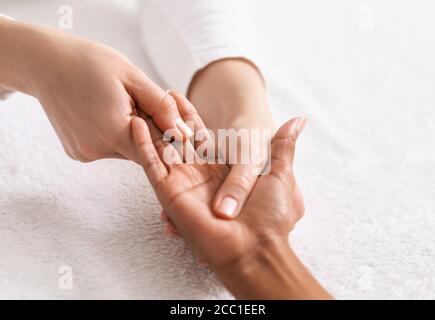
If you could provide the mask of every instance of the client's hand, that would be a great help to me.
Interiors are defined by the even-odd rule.
[[[295,119],[285,124],[272,139],[271,171],[269,175],[260,177],[241,212],[239,217],[229,221],[218,218],[212,210],[214,196],[230,170],[226,165],[196,164],[167,165],[161,159],[166,159],[168,148],[162,140],[162,133],[148,120],[149,129],[141,118],[134,118],[132,125],[133,134],[138,155],[164,209],[179,231],[216,274],[222,282],[237,298],[250,299],[330,299],[331,297],[301,263],[288,244],[288,233],[303,213],[303,207],[294,203],[295,182],[292,170],[295,143],[305,124],[303,119]],[[182,115],[185,119],[195,121],[195,129],[200,129],[203,125],[192,105],[183,97],[176,95],[176,99]]]
[[[168,165],[164,163],[163,157],[172,146],[163,142],[163,136],[150,119],[146,122],[138,117],[133,120],[133,135],[137,150],[137,157],[141,162],[165,212],[181,234],[194,248],[201,258],[215,270],[221,270],[261,248],[266,243],[278,241],[287,243],[288,233],[304,212],[303,205],[294,202],[295,184],[292,168],[295,142],[305,123],[303,119],[294,119],[285,124],[274,137],[272,142],[271,173],[260,178],[237,219],[226,221],[215,216],[212,210],[214,196],[230,171],[227,165],[202,164],[180,164]],[[182,96],[174,95],[181,115],[185,121],[194,121],[196,132],[204,126],[193,106]]]

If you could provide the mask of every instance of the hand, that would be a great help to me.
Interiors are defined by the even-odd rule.
[[[275,125],[268,107],[268,98],[264,82],[260,72],[249,60],[235,58],[222,60],[212,63],[194,77],[189,92],[189,98],[196,107],[208,128],[216,134],[219,129],[249,130],[251,132],[258,130],[262,133],[269,131],[269,136],[264,138],[270,139],[275,131]],[[262,141],[251,140],[241,148],[239,143],[237,153],[249,153],[247,162],[231,165],[231,171],[217,192],[213,204],[214,213],[223,218],[233,219],[238,216],[258,178],[259,173],[263,168],[254,164],[251,157],[252,154],[263,155],[267,153],[262,150]],[[294,201],[302,205],[303,201],[298,187],[296,185],[293,197]],[[227,148],[220,147],[221,152],[229,154]],[[263,159],[263,164],[267,164],[267,155]]]
[[[163,160],[164,155],[171,146],[162,140],[162,134],[149,118],[146,123],[137,116],[133,121],[132,128],[138,158],[142,164],[165,212],[180,233],[193,247],[203,261],[216,271],[221,270],[243,258],[251,252],[258,250],[263,244],[272,241],[287,241],[288,233],[303,214],[304,206],[293,201],[295,192],[295,181],[292,171],[292,165],[295,141],[306,123],[303,119],[291,120],[280,129],[272,140],[271,174],[259,178],[255,187],[237,219],[226,221],[215,216],[212,209],[213,198],[230,171],[228,165],[204,164],[183,164],[167,165]],[[195,122],[195,132],[205,127],[193,107],[182,95],[174,94],[180,113],[184,120]]]
[[[4,60],[4,65],[13,66],[12,74],[17,75],[17,79],[5,79],[9,88],[17,89],[35,96],[41,103],[66,152],[71,158],[85,162],[106,158],[126,158],[136,161],[131,134],[131,121],[138,109],[149,115],[162,131],[173,129],[178,130],[177,139],[190,135],[189,128],[181,121],[174,99],[168,95],[122,55],[109,47],[72,36],[54,29],[29,25],[17,22],[5,22],[3,28],[12,35],[4,40],[12,43],[5,44],[14,54],[14,58],[7,56],[7,52],[1,52],[0,63]]]

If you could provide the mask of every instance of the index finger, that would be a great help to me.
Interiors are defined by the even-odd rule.
[[[181,117],[179,113],[176,101],[169,93],[169,91],[165,91],[148,78],[144,73],[138,72],[139,73],[134,75],[132,80],[126,83],[126,89],[135,102],[137,107],[152,118],[157,127],[163,132],[171,129],[175,134],[175,139],[181,141],[185,138],[190,138],[193,133]]]

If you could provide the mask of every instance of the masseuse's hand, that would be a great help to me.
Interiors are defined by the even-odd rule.
[[[69,35],[54,29],[15,22],[4,21],[0,26],[5,33],[4,48],[8,48],[10,56],[6,56],[7,52],[2,53],[4,65],[11,68],[10,73],[17,77],[16,81],[6,80],[8,87],[28,93],[36,97],[41,103],[67,154],[74,159],[85,162],[106,158],[127,158],[136,161],[131,134],[131,121],[136,113],[136,108],[149,115],[161,130],[177,129],[179,140],[189,133],[189,128],[182,122],[173,98],[168,95],[122,55],[109,47]]]
[[[163,142],[161,133],[149,119],[146,126],[144,119],[135,118],[133,122],[133,134],[137,149],[137,156],[140,160],[166,214],[181,234],[198,252],[201,259],[215,269],[220,269],[244,257],[249,253],[258,250],[266,243],[276,241],[286,242],[289,231],[302,216],[304,209],[302,205],[294,201],[295,181],[292,171],[292,165],[295,142],[304,125],[304,119],[295,119],[289,122],[280,129],[273,139],[271,173],[260,178],[237,220],[223,220],[213,214],[212,206],[214,197],[230,170],[227,165],[204,164],[167,164],[167,154],[178,154],[170,151],[173,146]],[[180,112],[184,119],[195,122],[196,133],[203,125],[193,106],[183,96],[175,95]]]

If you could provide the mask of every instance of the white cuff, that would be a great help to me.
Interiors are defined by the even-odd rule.
[[[244,1],[236,0],[141,0],[140,20],[142,35],[142,41],[149,58],[166,86],[181,93],[186,94],[193,77],[197,72],[211,63],[222,59],[233,58],[243,58],[250,61],[259,68],[253,25],[243,4]]]
[[[12,20],[16,20],[6,15],[0,13],[0,17]]]

